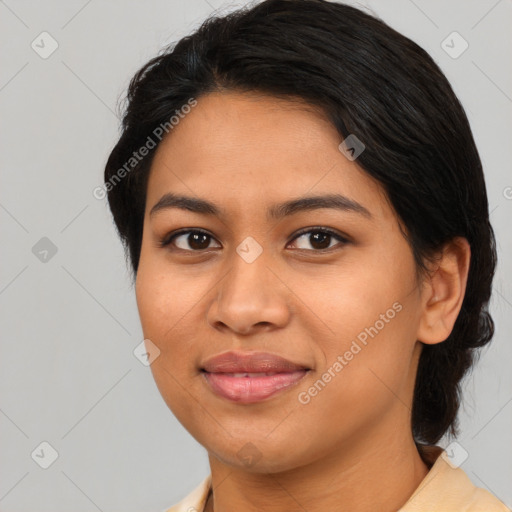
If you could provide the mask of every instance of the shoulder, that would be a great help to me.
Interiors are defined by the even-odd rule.
[[[486,490],[475,486],[466,474],[463,469],[452,464],[447,454],[442,448],[432,447],[429,452],[431,459],[435,461],[427,475],[409,499],[398,512],[453,512],[457,511],[472,512],[512,512],[499,499]]]
[[[209,474],[203,481],[179,502],[171,507],[162,511],[163,512],[203,512],[204,507],[211,483],[211,474]]]

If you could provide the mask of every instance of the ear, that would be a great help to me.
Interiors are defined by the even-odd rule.
[[[456,237],[444,246],[438,258],[431,266],[429,274],[424,280],[422,292],[422,310],[417,335],[417,340],[426,344],[437,344],[447,339],[451,332],[461,308],[465,293],[469,269],[471,252],[468,241],[461,237]]]

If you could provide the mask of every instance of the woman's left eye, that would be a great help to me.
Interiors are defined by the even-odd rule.
[[[312,250],[307,247],[308,244],[312,246],[315,252],[320,252],[331,248],[337,244],[331,245],[334,240],[332,239],[337,239],[342,245],[349,242],[348,240],[336,232],[323,228],[317,228],[313,229],[309,228],[307,231],[303,231],[292,240],[292,242],[303,240],[302,247],[300,245],[297,249],[304,250]]]

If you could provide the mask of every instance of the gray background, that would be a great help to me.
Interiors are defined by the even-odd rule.
[[[102,183],[103,166],[119,132],[116,105],[133,73],[164,45],[187,34],[215,9],[224,13],[245,2],[223,4],[220,0],[83,1],[0,1],[0,28],[2,63],[0,71],[1,167],[0,211],[2,260],[0,272],[0,311],[2,327],[0,370],[0,511],[159,511],[176,503],[209,473],[206,452],[177,422],[159,395],[149,370],[132,353],[143,339],[134,297],[124,259],[105,200],[95,200],[91,191]],[[371,11],[425,48],[443,69],[467,111],[484,164],[493,223],[496,231],[500,261],[491,308],[497,325],[495,341],[483,352],[478,366],[465,383],[465,399],[461,417],[462,433],[457,443],[469,454],[462,467],[476,485],[487,488],[512,508],[512,385],[510,332],[512,328],[512,232],[509,227],[512,211],[511,135],[512,80],[510,70],[512,1],[377,0],[353,3]],[[469,43],[469,48],[455,59],[440,44],[455,30]],[[58,42],[58,49],[45,60],[30,45],[34,41],[47,52],[52,41],[39,35],[45,30]],[[51,453],[38,445],[45,440],[60,455],[47,470],[37,464]],[[461,41],[447,39],[452,53],[461,49]],[[58,251],[53,255],[48,240],[39,241],[46,236]]]

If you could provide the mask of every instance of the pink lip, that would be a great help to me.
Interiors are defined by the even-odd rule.
[[[203,363],[201,368],[208,373],[228,373],[251,372],[292,372],[300,370],[308,370],[306,366],[294,363],[284,358],[271,353],[259,352],[236,352],[230,351],[218,355],[208,359]]]
[[[208,359],[202,366],[203,375],[211,390],[220,396],[239,403],[254,403],[265,399],[296,384],[310,371],[306,366],[294,363],[274,354],[259,352],[228,352]],[[262,376],[236,376],[232,374],[259,373]],[[269,372],[275,375],[264,375]]]
[[[231,374],[223,373],[209,373],[205,372],[203,375],[213,391],[219,395],[230,400],[241,403],[254,403],[265,399],[299,382],[308,372],[308,370],[300,370],[295,372],[279,373],[271,376],[253,377],[236,377]]]

